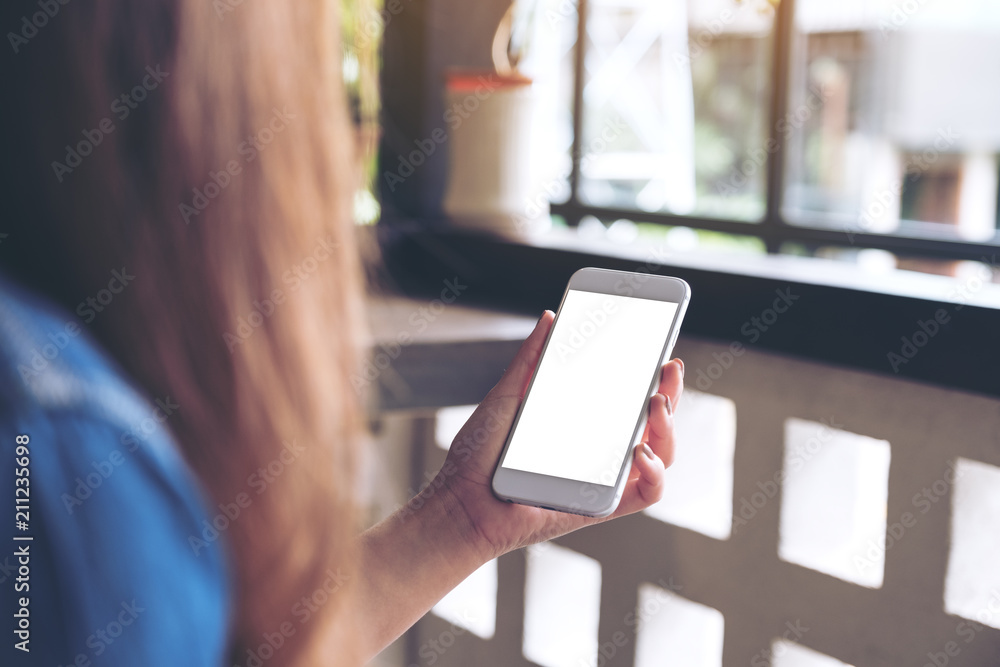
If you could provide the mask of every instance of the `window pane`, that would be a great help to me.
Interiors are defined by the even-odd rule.
[[[765,177],[772,6],[765,0],[591,0],[587,25],[580,199],[587,204],[757,221],[765,210]]]
[[[569,178],[572,167],[574,62],[577,30],[577,0],[538,0],[513,4],[516,38],[510,49],[517,53],[517,70],[532,80],[533,129],[531,135],[531,152],[528,167],[532,170],[535,180],[533,191],[523,205],[520,232],[544,231],[557,222],[549,218],[548,202],[564,202],[570,198]]]
[[[902,2],[895,0],[796,0],[788,116],[788,154],[784,208],[791,222],[854,232],[878,232],[993,242],[997,233],[1000,136],[1000,5],[993,0],[954,0],[948,3]]]

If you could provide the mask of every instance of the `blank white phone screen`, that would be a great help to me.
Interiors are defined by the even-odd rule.
[[[531,387],[502,465],[506,468],[609,486],[615,485],[652,380],[657,371],[678,303],[576,290],[569,290]]]

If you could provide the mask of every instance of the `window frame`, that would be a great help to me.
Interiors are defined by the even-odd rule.
[[[577,32],[573,58],[573,97],[572,101],[573,135],[568,200],[550,203],[550,213],[564,217],[569,227],[576,227],[584,216],[593,216],[605,221],[623,218],[632,220],[759,238],[769,254],[777,254],[785,243],[799,243],[809,247],[831,246],[848,248],[885,250],[902,257],[914,256],[948,260],[965,260],[982,261],[1000,250],[995,243],[933,238],[924,236],[874,233],[861,230],[837,230],[818,224],[807,226],[791,223],[781,211],[785,182],[785,167],[788,143],[783,133],[778,131],[779,122],[787,111],[793,39],[795,0],[780,0],[776,8],[772,40],[772,85],[768,115],[768,146],[776,146],[765,162],[766,204],[763,217],[757,222],[702,216],[643,211],[638,209],[587,204],[580,199],[581,163],[583,156],[584,66],[587,44],[587,19],[589,15],[589,0],[577,0]]]

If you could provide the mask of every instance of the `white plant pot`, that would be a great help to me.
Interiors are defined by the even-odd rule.
[[[492,74],[452,74],[446,88],[446,108],[444,117],[449,126],[449,171],[443,209],[455,226],[483,229],[517,235],[529,232],[539,219],[538,203],[533,200],[534,178],[532,166],[532,120],[535,115],[535,98],[530,79],[503,77]]]

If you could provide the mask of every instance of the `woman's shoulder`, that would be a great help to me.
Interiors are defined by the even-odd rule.
[[[0,497],[13,508],[15,493],[29,500],[21,523],[16,546],[27,550],[28,578],[14,581],[14,606],[27,599],[31,663],[72,664],[217,665],[223,662],[231,598],[223,536],[211,527],[207,501],[171,436],[169,421],[185,408],[168,396],[145,399],[90,337],[82,320],[57,309],[0,277],[0,454],[16,468],[0,480]],[[0,559],[0,579],[13,578],[18,564]]]

